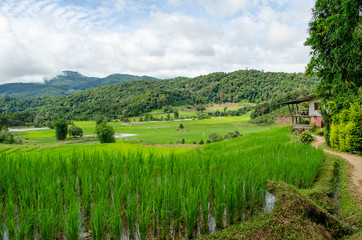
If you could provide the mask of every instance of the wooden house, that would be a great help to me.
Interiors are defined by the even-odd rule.
[[[284,105],[288,105],[289,110],[292,120],[293,128],[298,129],[303,129],[301,128],[307,129],[311,128],[311,123],[315,123],[317,127],[322,127],[322,116],[320,111],[320,107],[319,103],[321,102],[322,98],[315,95],[311,95],[298,99],[281,103],[279,104]],[[308,110],[307,110],[300,105],[303,103],[308,103]],[[310,124],[305,124],[303,123],[306,118],[310,119]]]

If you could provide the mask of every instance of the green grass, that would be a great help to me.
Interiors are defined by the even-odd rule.
[[[266,185],[269,180],[283,181],[299,187],[307,187],[311,185],[323,161],[323,152],[306,145],[290,143],[287,128],[277,128],[263,132],[255,133],[201,147],[185,149],[156,148],[133,144],[124,144],[120,143],[91,145],[44,147],[41,152],[25,151],[0,155],[0,200],[8,229],[17,224],[18,217],[34,208],[35,229],[42,238],[56,238],[62,232],[73,238],[77,238],[79,225],[83,225],[98,240],[109,234],[118,235],[120,223],[130,236],[134,235],[137,225],[141,227],[140,231],[142,239],[150,235],[163,238],[170,238],[170,228],[174,231],[184,230],[183,237],[195,236],[198,225],[205,216],[205,206],[210,203],[209,214],[216,219],[218,226],[224,227],[223,219],[227,216],[227,225],[239,221],[244,216],[252,215],[257,209],[263,207]],[[76,214],[80,205],[84,219],[80,222]],[[206,124],[213,124],[215,120],[205,120]],[[200,231],[205,233],[209,230],[203,226]]]
[[[110,124],[115,130],[115,134],[124,134],[126,133],[138,135],[130,137],[125,137],[124,141],[132,142],[136,142],[144,144],[174,144],[184,139],[186,144],[198,143],[202,140],[206,141],[210,133],[216,133],[223,136],[229,132],[236,130],[243,134],[262,131],[269,129],[276,126],[258,126],[250,124],[247,122],[250,118],[249,113],[242,116],[232,117],[222,117],[209,119],[188,121],[175,121],[149,122],[138,124],[134,124],[126,125],[120,122],[111,122]],[[95,122],[91,121],[75,121],[74,124],[82,128],[85,136],[82,138],[68,139],[63,142],[57,142],[55,136],[55,130],[43,130],[15,133],[16,136],[22,138],[25,145],[53,145],[97,143],[97,139],[93,136],[86,136],[95,134]],[[178,127],[182,123],[185,128],[181,131],[177,131]],[[119,138],[118,142],[119,142],[124,140]]]

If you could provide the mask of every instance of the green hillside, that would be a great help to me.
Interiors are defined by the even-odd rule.
[[[152,77],[146,76],[137,76],[126,74],[113,74],[108,76],[104,78],[88,77],[81,74],[77,72],[69,71],[63,71],[63,75],[59,75],[54,78],[47,80],[43,83],[11,83],[0,85],[0,95],[7,95],[20,98],[29,97],[54,96],[62,96],[71,95],[78,92],[91,88],[120,83],[136,80],[158,80]]]
[[[167,106],[176,106],[190,104],[201,104],[231,102],[238,102],[245,100],[254,103],[258,103],[274,99],[297,91],[301,93],[308,93],[318,83],[318,79],[314,77],[307,77],[300,73],[297,74],[265,72],[254,70],[243,70],[230,73],[212,73],[207,75],[194,78],[178,78],[163,80],[151,80],[129,81],[122,84],[117,84],[110,86],[104,86],[83,91],[67,97],[15,98],[7,96],[0,100],[0,109],[1,113],[15,112],[27,110],[33,111],[43,116],[50,115],[54,118],[61,117],[77,120],[85,120],[90,119],[98,115],[103,115],[109,118],[115,118],[137,116],[144,113]],[[109,76],[110,82],[112,81],[112,76]]]

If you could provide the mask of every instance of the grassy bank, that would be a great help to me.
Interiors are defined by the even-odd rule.
[[[327,155],[324,163],[312,186],[306,189],[299,189],[293,186],[280,182],[270,182],[267,189],[277,197],[274,210],[270,213],[262,212],[253,219],[240,224],[232,226],[217,233],[212,235],[206,235],[201,239],[335,239],[361,239],[361,226],[362,213],[361,198],[350,180],[350,165],[341,159],[337,159],[331,155]],[[337,187],[339,189],[338,202],[334,200]]]

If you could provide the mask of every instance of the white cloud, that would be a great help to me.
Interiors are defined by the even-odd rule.
[[[313,1],[284,1],[276,7],[275,1],[256,1],[232,0],[228,1],[206,0],[198,0],[193,10],[190,4],[183,8],[183,2],[190,1],[167,0],[157,5],[147,5],[147,1],[116,0],[104,1],[95,6],[69,5],[62,5],[60,0],[40,1],[8,1],[0,5],[0,82],[29,81],[41,81],[46,77],[54,76],[63,70],[74,70],[90,76],[105,76],[112,73],[127,73],[165,78],[179,76],[195,76],[217,71],[229,72],[247,67],[272,71],[302,72],[307,63],[309,49],[303,46],[306,36],[307,26]],[[202,12],[200,6],[206,10],[207,14],[194,14]],[[283,6],[288,6],[280,10]]]

